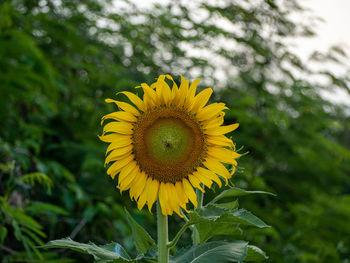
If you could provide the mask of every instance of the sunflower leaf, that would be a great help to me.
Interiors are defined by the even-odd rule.
[[[234,197],[243,196],[251,194],[264,194],[276,196],[275,194],[269,192],[261,191],[249,191],[239,188],[235,187],[231,187],[230,189],[224,191],[220,194],[215,197],[210,203],[214,203],[223,198],[230,197]]]
[[[268,257],[265,253],[265,252],[261,250],[261,249],[257,247],[252,245],[248,245],[248,249],[246,258],[243,260],[246,261],[259,262],[268,259]]]
[[[216,207],[221,208],[228,210],[233,210],[238,208],[239,204],[238,200],[237,199],[231,202],[219,203],[211,204]]]
[[[138,252],[139,253],[144,254],[146,253],[148,249],[153,248],[151,247],[156,248],[156,244],[153,238],[148,234],[146,230],[133,219],[129,212],[125,209],[126,217],[129,224],[131,228],[133,236],[135,240],[135,245]]]
[[[248,242],[242,241],[235,241],[230,243],[224,242],[211,242],[192,247],[186,250],[179,250],[177,254],[169,260],[172,263],[210,263],[214,262],[218,263],[235,262],[242,262],[247,254],[248,246]]]
[[[50,241],[44,245],[39,247],[44,248],[66,248],[74,250],[83,253],[91,255],[94,257],[95,262],[131,262],[133,261],[123,248],[117,243],[113,242],[107,245],[99,246],[91,242],[88,243],[88,244],[76,242],[69,238],[65,238],[63,239]]]
[[[217,207],[210,205],[211,206],[203,207],[199,213],[195,215],[197,222],[196,226],[199,235],[200,243],[204,243],[210,238],[216,235],[228,235],[240,233],[241,231],[240,227],[245,225],[246,226],[252,226],[260,228],[264,228],[269,227],[260,219],[248,211],[243,209],[237,209],[229,212],[225,209]],[[190,220],[192,219],[192,215],[190,215]]]

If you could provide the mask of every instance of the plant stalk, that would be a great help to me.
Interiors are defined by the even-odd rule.
[[[169,257],[168,238],[168,219],[166,215],[165,217],[162,213],[159,200],[157,202],[157,221],[158,241],[158,263],[168,263],[169,261]]]

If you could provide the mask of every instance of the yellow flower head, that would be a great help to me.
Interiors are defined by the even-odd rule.
[[[162,75],[150,86],[143,82],[140,86],[143,90],[143,99],[128,91],[121,92],[131,101],[133,105],[120,101],[106,99],[106,103],[115,103],[120,110],[107,115],[102,118],[102,124],[105,119],[115,120],[105,125],[100,140],[110,143],[107,149],[105,164],[112,163],[106,173],[113,178],[118,174],[118,188],[122,191],[129,190],[130,198],[135,200],[140,210],[147,203],[150,212],[155,201],[159,199],[163,215],[172,215],[174,211],[181,216],[180,207],[186,210],[186,204],[190,201],[196,208],[197,202],[194,187],[203,192],[202,184],[210,188],[213,182],[217,183],[221,188],[221,177],[227,182],[234,172],[237,164],[236,160],[240,155],[234,151],[234,145],[232,140],[223,135],[236,129],[238,124],[223,126],[224,118],[223,110],[228,109],[224,103],[214,103],[206,105],[213,91],[209,87],[196,95],[196,88],[200,80],[196,79],[191,84],[181,76],[181,83],[179,88],[170,75]],[[228,171],[222,163],[232,164],[232,172]],[[167,77],[173,84],[171,89],[166,81]]]

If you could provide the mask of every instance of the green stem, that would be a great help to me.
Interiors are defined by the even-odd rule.
[[[158,199],[157,204],[157,218],[158,242],[158,263],[168,263],[169,259],[168,236],[168,220],[166,215],[165,217],[162,213],[159,201]]]
[[[196,189],[196,192],[198,205],[196,209],[197,212],[199,212],[202,207],[203,203],[203,192],[198,189]]]
[[[174,238],[168,245],[169,249],[170,248],[176,245],[176,244],[183,233],[187,228],[193,224],[194,223],[186,223],[179,231]]]
[[[196,209],[194,210],[198,212],[199,212],[202,207],[203,203],[203,192],[202,192],[198,189],[196,189],[197,200],[198,204]],[[193,230],[193,245],[198,245],[200,243],[200,239],[198,231],[196,227],[194,225]]]

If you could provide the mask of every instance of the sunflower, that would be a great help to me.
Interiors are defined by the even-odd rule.
[[[214,103],[206,105],[213,91],[210,87],[196,94],[196,88],[200,79],[194,80],[191,84],[182,76],[179,88],[170,75],[160,75],[156,82],[150,86],[145,83],[135,88],[143,88],[143,99],[133,93],[127,91],[119,92],[128,98],[132,104],[112,99],[106,99],[106,103],[115,103],[120,110],[103,116],[101,126],[106,119],[114,120],[104,125],[103,134],[99,138],[103,141],[109,143],[106,153],[105,165],[110,164],[106,172],[114,179],[118,173],[118,187],[121,192],[129,190],[130,198],[137,202],[138,209],[142,209],[146,203],[150,212],[155,201],[159,200],[163,215],[170,215],[174,212],[181,216],[180,207],[187,211],[186,206],[189,201],[197,208],[197,200],[194,188],[204,192],[203,186],[210,188],[214,181],[220,188],[223,180],[227,183],[235,171],[236,160],[240,155],[235,152],[235,147],[232,141],[224,135],[236,129],[238,124],[223,126],[224,118],[223,110],[228,109],[224,103]],[[233,168],[230,172],[222,162]],[[166,79],[172,82],[172,89],[168,84]]]

